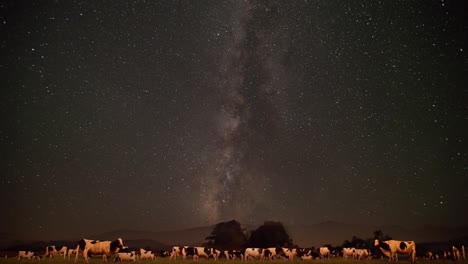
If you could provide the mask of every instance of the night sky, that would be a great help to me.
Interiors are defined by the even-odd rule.
[[[208,225],[235,219],[245,224],[260,224],[266,220],[281,221],[288,225],[308,225],[325,221],[350,223],[416,226],[431,225],[458,226],[468,223],[468,100],[466,40],[468,27],[463,18],[465,1],[342,1],[328,0],[306,1],[16,1],[2,2],[0,7],[1,59],[0,201],[1,205],[0,231],[28,238],[57,238],[80,237],[116,229],[169,230]]]

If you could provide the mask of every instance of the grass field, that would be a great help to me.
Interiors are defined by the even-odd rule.
[[[260,263],[287,264],[296,263],[294,264],[316,263],[339,264],[385,263],[389,263],[388,259],[357,260],[338,258],[333,258],[329,259],[305,261],[297,259],[291,262],[286,260],[262,261],[257,260],[251,261],[243,261],[237,260],[228,262],[224,259],[220,259],[216,261],[218,263],[224,263],[247,264]],[[23,260],[19,261],[15,258],[0,258],[0,264],[8,263],[15,264],[21,263],[30,264],[44,263],[53,264],[74,264],[74,261],[64,260],[57,257],[52,259],[32,260]],[[184,261],[180,259],[175,261],[172,261],[167,258],[159,258],[152,261],[144,260],[146,261],[137,261],[137,263],[144,264],[192,264],[211,263],[215,262],[213,259],[205,260],[207,259],[201,259],[197,262],[190,260]],[[456,262],[452,260],[436,260],[430,261],[421,259],[416,262],[419,263],[468,263],[468,260]],[[90,264],[101,264],[103,263],[101,258],[90,259]],[[410,260],[401,258],[398,263],[410,263]],[[80,257],[77,263],[81,264],[85,263],[82,257]],[[113,257],[109,259],[109,263],[114,263]]]

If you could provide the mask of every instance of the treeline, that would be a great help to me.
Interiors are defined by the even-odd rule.
[[[204,239],[207,241],[201,246],[212,247],[222,250],[226,250],[239,249],[249,247],[265,248],[270,247],[297,247],[281,222],[271,221],[266,221],[255,230],[249,231],[242,227],[240,223],[236,220],[232,220],[227,222],[221,222],[215,225],[210,235]],[[371,249],[374,248],[374,239],[385,240],[392,239],[379,230],[375,230],[372,237],[364,239],[354,236],[350,240],[346,240],[340,245],[334,247],[330,245],[318,245],[321,246],[327,246],[330,248],[350,247]],[[41,241],[35,242],[25,245],[18,241],[18,244],[4,249],[12,251],[23,250],[27,248],[31,250],[42,250],[48,245],[59,245],[71,247],[76,247],[76,241]],[[164,245],[156,241],[146,239],[132,240],[128,240],[124,238],[124,243],[131,247],[141,247],[147,249],[168,249],[171,245]]]
[[[373,236],[365,239],[354,236],[349,240],[345,240],[342,245],[342,247],[347,248],[353,248],[351,247],[358,248],[365,248],[369,249],[374,247],[374,243],[376,239],[383,241],[386,240],[391,240],[392,238],[388,235],[384,234],[381,230],[377,230],[373,232]]]
[[[292,240],[281,222],[267,221],[256,229],[250,232],[243,228],[240,223],[235,220],[232,220],[227,222],[223,222],[216,224],[210,236],[206,237],[207,242],[203,246],[214,247],[218,249],[226,250],[237,249],[247,247],[259,247],[263,248],[270,247],[294,247],[293,240]]]
[[[256,229],[250,232],[243,228],[239,222],[235,220],[216,224],[210,236],[205,238],[207,241],[204,246],[225,250],[236,249],[248,247],[258,247],[262,248],[271,247],[293,247],[298,246],[293,243],[293,239],[289,235],[281,222],[267,221]],[[373,236],[365,239],[356,236],[352,236],[351,240],[346,240],[338,247],[349,247],[373,249],[375,239],[382,240],[388,240],[392,238],[388,235],[384,234],[380,229],[373,232]],[[330,245],[320,245],[324,246],[333,247]]]

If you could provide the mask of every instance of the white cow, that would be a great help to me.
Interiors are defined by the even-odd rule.
[[[68,260],[70,260],[71,256],[74,254],[78,254],[78,249],[68,249],[67,256],[68,256]]]
[[[155,255],[154,252],[150,251],[147,251],[141,248],[140,249],[140,260],[153,260],[155,259]]]
[[[244,260],[254,259],[255,258],[263,259],[264,255],[263,249],[261,248],[246,248],[245,251],[244,256]]]
[[[370,258],[371,255],[369,250],[367,249],[355,249],[354,258],[356,258],[360,260]]]
[[[194,252],[193,256],[194,260],[198,260],[200,257],[208,259],[211,255],[216,260],[218,257],[220,252],[219,251],[217,252],[212,248],[198,247],[194,247]]]
[[[80,240],[77,249],[79,251],[80,247],[83,251],[83,256],[86,263],[89,263],[89,259],[88,254],[95,255],[103,255],[103,261],[107,263],[107,258],[116,253],[124,247],[122,239],[118,238],[117,240],[113,241],[103,241],[84,239]],[[75,262],[77,261],[78,253],[75,258]]]
[[[34,258],[34,252],[30,251],[19,251],[17,259],[20,260],[23,258],[27,259],[31,259]]]
[[[136,256],[135,251],[130,251],[132,252],[117,252],[118,257],[117,258],[118,262],[128,261],[132,261],[135,262],[136,260]]]
[[[330,251],[328,247],[320,247],[319,249],[319,253],[322,258],[327,258],[327,260],[330,256]]]
[[[343,248],[342,254],[343,252],[343,258],[353,257],[354,259],[355,254],[355,250],[357,250],[353,247],[354,248]]]
[[[407,254],[411,257],[411,261],[413,264],[416,260],[416,245],[414,241],[405,241],[391,240],[383,241],[375,240],[375,246],[378,246],[382,253],[388,257],[389,257],[390,262],[392,260],[398,261],[398,254]]]
[[[46,250],[45,257],[47,257],[51,258],[55,255],[63,255],[64,259],[66,258],[67,250],[68,248],[65,246],[61,246],[57,247],[54,245],[50,246],[46,246]]]

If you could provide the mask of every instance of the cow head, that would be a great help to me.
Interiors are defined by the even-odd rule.
[[[382,250],[390,251],[390,244],[389,246],[388,241],[383,241],[375,240],[375,246],[380,248],[381,250],[384,249]]]
[[[116,252],[124,248],[123,242],[121,238],[119,238],[116,240],[111,242],[110,245],[110,249],[112,252]]]
[[[161,257],[165,257],[170,256],[170,255],[169,251],[165,250],[161,250],[160,253]]]

